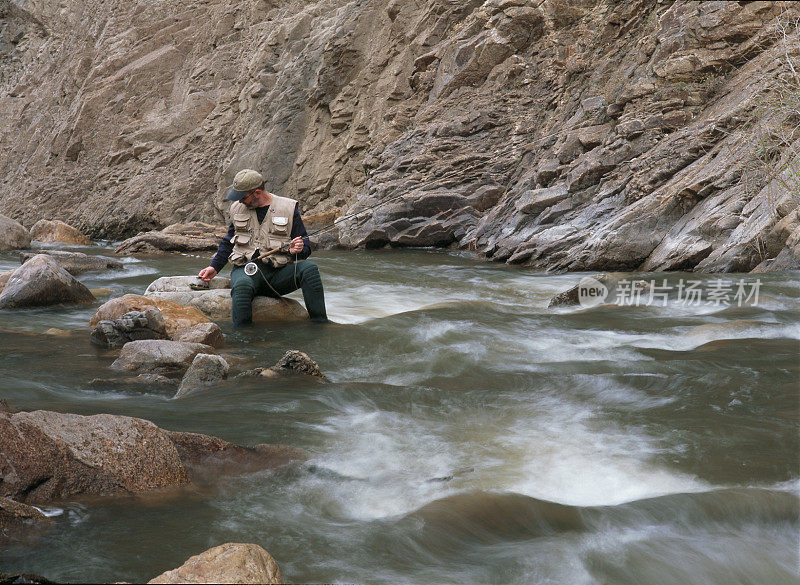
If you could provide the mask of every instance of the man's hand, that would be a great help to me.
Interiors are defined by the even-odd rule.
[[[302,237],[298,237],[293,239],[290,243],[290,250],[289,248],[290,253],[295,254],[302,252],[304,247],[304,243]]]
[[[205,282],[209,282],[212,279],[217,275],[217,270],[210,266],[205,268],[199,272],[198,277]]]

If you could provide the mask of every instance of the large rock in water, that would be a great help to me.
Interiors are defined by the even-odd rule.
[[[149,298],[139,295],[128,294],[108,301],[100,306],[90,321],[89,326],[94,327],[102,320],[111,320],[119,318],[131,311],[144,311],[151,308],[159,309],[164,317],[167,335],[172,338],[178,331],[202,323],[210,322],[209,318],[197,309],[193,307],[184,306],[167,300],[155,298]]]
[[[19,223],[3,215],[0,215],[0,251],[12,250],[26,248],[30,247],[31,241],[30,235],[27,229]]]
[[[0,495],[23,499],[27,502],[40,502],[82,494],[134,493],[187,484],[188,478],[175,445],[165,432],[149,421],[129,417],[104,414],[85,416],[44,411],[12,413],[0,413],[0,445],[2,445]]]
[[[230,279],[217,277],[210,281],[208,290],[191,290],[189,284],[198,280],[193,276],[175,276],[171,277],[161,277],[149,285],[145,292],[147,298],[166,300],[183,305],[196,308],[213,320],[231,320],[231,298]],[[309,319],[307,311],[298,301],[284,297],[277,299],[259,296],[253,300],[253,322],[293,321]]]
[[[85,235],[75,228],[60,220],[49,220],[41,219],[32,226],[30,234],[32,240],[40,242],[61,242],[76,245],[92,245],[91,240]]]
[[[215,347],[220,347],[225,344],[225,337],[221,329],[216,323],[210,322],[206,323],[202,323],[183,329],[178,330],[171,338],[176,341],[181,341],[206,344]]]
[[[74,276],[91,271],[118,270],[122,270],[123,266],[122,262],[105,256],[88,255],[80,252],[76,252],[48,250],[40,252],[53,258],[57,264]],[[20,260],[23,264],[35,256],[38,252],[20,252]]]
[[[160,231],[151,231],[139,234],[120,243],[114,252],[118,254],[133,254],[137,253],[148,254],[171,252],[206,251],[213,251],[217,249],[221,238],[227,234],[227,227],[197,221],[184,224],[173,224]]]
[[[174,397],[175,399],[180,398],[194,391],[210,385],[219,380],[226,379],[229,371],[229,365],[225,359],[218,355],[199,353],[194,358],[191,364],[186,372]]]
[[[266,550],[256,544],[238,543],[225,543],[190,558],[179,568],[168,571],[149,581],[150,584],[220,583],[253,584],[280,584],[284,583],[277,563]]]
[[[213,347],[204,344],[165,340],[140,340],[126,343],[123,347],[119,357],[111,365],[111,369],[141,372],[169,373],[185,371],[191,364],[196,355],[200,353],[213,353]]]
[[[96,300],[90,291],[65,270],[57,265],[51,257],[44,254],[40,254],[35,256],[13,272],[9,277],[6,285],[0,293],[0,309],[19,308],[48,305],[62,303],[88,303]]]

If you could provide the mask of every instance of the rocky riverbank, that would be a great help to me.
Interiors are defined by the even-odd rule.
[[[791,61],[797,59],[796,7],[790,2],[712,2],[635,0],[613,3],[553,0],[426,1],[238,2],[106,2],[92,8],[72,0],[1,5],[0,167],[7,179],[0,191],[0,211],[30,226],[44,214],[63,219],[95,237],[118,238],[192,219],[224,223],[223,193],[237,169],[248,165],[264,172],[272,190],[299,199],[305,213],[357,209],[395,197],[399,198],[365,219],[341,225],[338,241],[348,247],[447,246],[475,250],[487,258],[555,270],[634,270],[761,271],[799,267],[797,201],[791,133]],[[141,250],[159,248],[156,235],[135,243]],[[42,176],[57,187],[57,198],[39,184]]]

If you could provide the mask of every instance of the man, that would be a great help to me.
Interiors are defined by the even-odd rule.
[[[232,320],[235,327],[252,323],[252,300],[257,294],[277,298],[301,287],[306,307],[313,322],[328,322],[321,279],[317,265],[305,259],[311,254],[310,243],[295,200],[275,195],[265,190],[262,175],[255,170],[243,169],[236,174],[232,188],[226,198],[233,202],[230,209],[232,221],[210,265],[197,274],[202,281],[208,282],[215,277],[229,260],[234,266],[231,274]],[[251,277],[245,274],[244,265],[260,255],[279,246],[288,247],[288,253],[282,251],[255,262],[258,269]]]

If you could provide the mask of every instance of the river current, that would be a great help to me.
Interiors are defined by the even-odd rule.
[[[546,274],[436,251],[316,252],[334,325],[297,324],[237,330],[222,322],[234,371],[274,363],[289,349],[301,349],[317,361],[332,383],[300,378],[230,380],[175,402],[171,390],[114,383],[113,354],[90,345],[87,323],[101,302],[126,293],[142,294],[149,283],[163,275],[194,274],[208,263],[206,257],[179,255],[126,258],[124,270],[84,274],[79,279],[103,297],[95,305],[0,312],[0,396],[20,410],[44,409],[83,414],[110,413],[145,418],[166,429],[207,433],[239,444],[282,443],[309,450],[311,461],[292,470],[250,472],[170,498],[114,497],[58,502],[43,508],[54,517],[53,527],[0,550],[0,572],[33,572],[61,582],[145,581],[224,541],[259,543],[275,557],[287,582],[786,585],[800,582],[800,273],[723,275],[735,281],[760,279],[758,304],[684,303],[673,293],[664,303],[547,308],[549,298],[577,283],[584,274]],[[720,275],[634,274],[643,279],[698,280],[708,289]],[[16,253],[1,253],[0,272],[19,266]],[[72,249],[110,255],[110,247]]]

